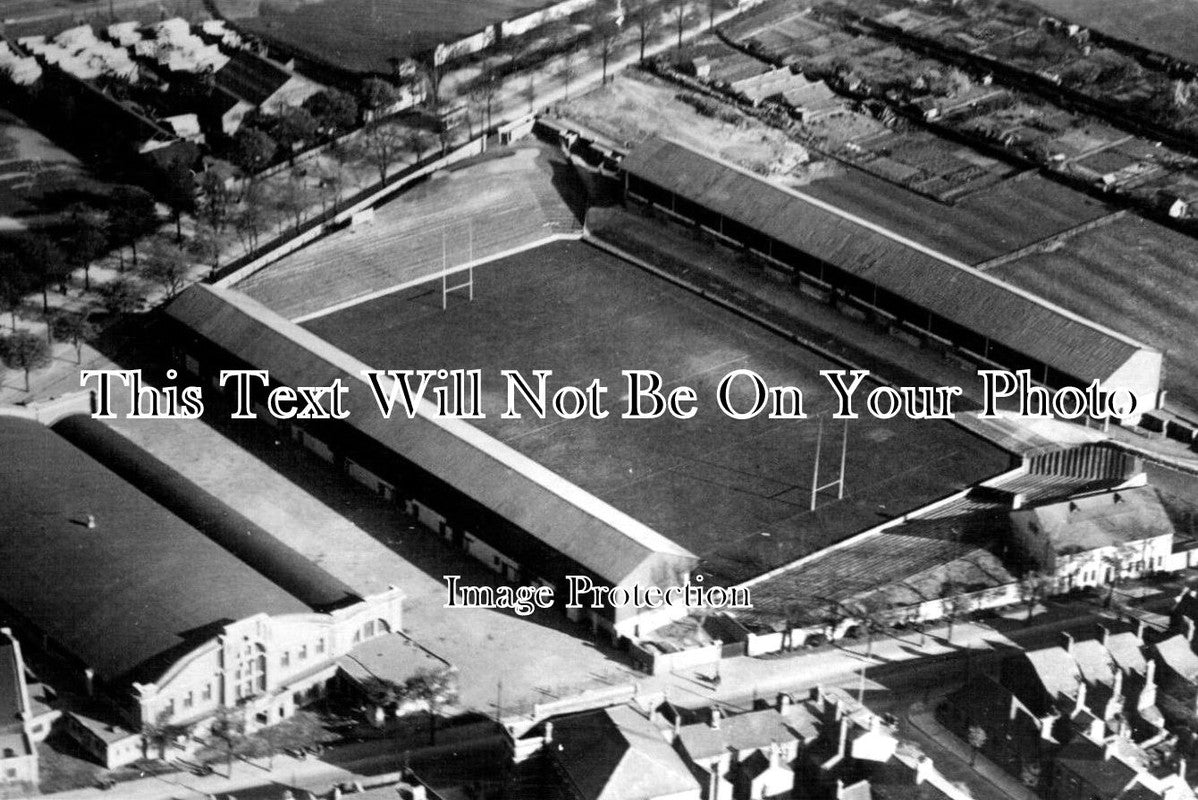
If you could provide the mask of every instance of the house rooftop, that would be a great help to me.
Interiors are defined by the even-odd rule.
[[[623,705],[554,719],[553,739],[548,745],[555,760],[581,800],[643,800],[698,791],[699,785],[681,759],[667,743],[661,731],[629,705]]]
[[[1109,491],[1011,512],[1011,520],[1016,526],[1046,537],[1057,554],[1064,555],[1137,542],[1174,533],[1173,526],[1156,490],[1150,485]]]

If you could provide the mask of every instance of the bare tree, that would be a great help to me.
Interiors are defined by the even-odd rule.
[[[576,74],[577,68],[577,52],[572,50],[568,50],[561,55],[561,66],[559,74],[563,82],[564,90],[564,100],[569,100],[570,85]]]
[[[168,300],[176,296],[186,282],[190,267],[190,263],[186,252],[176,244],[160,240],[153,243],[145,257],[139,273],[141,277],[149,283],[160,286],[164,291]]]
[[[601,5],[595,7],[590,20],[590,35],[597,45],[600,53],[602,66],[601,85],[606,85],[609,60],[618,46],[620,30],[610,10]]]
[[[59,341],[71,343],[76,352],[76,363],[81,365],[81,351],[83,342],[95,336],[96,329],[87,312],[79,314],[64,311],[57,314],[52,318],[49,328],[54,338]]]
[[[406,134],[396,127],[388,124],[373,123],[365,129],[362,139],[363,153],[366,161],[377,169],[381,181],[386,182],[391,167],[396,161],[406,144]]]
[[[231,777],[231,769],[234,751],[245,737],[247,725],[244,708],[240,707],[231,708],[223,705],[217,708],[214,720],[209,730],[209,734],[224,745],[226,754],[226,777]]]
[[[677,48],[681,50],[683,43],[684,26],[687,16],[687,6],[688,0],[672,0],[672,5],[671,12],[674,16],[676,24],[677,38]]]
[[[632,19],[638,30],[639,59],[642,63],[645,59],[645,51],[648,38],[654,34],[660,25],[661,16],[650,0],[633,0],[631,15]]]

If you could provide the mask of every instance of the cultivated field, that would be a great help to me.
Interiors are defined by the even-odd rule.
[[[1198,63],[1198,14],[1193,0],[1138,0],[1134,5],[1134,13],[1130,13],[1126,0],[1033,0],[1035,5],[1061,17],[1120,39],[1194,63]]]
[[[808,151],[781,131],[766,126],[731,107],[705,98],[706,104],[719,107],[719,116],[699,114],[694,105],[681,98],[699,98],[703,96],[650,76],[633,72],[623,72],[607,85],[559,106],[561,115],[577,121],[616,142],[631,145],[655,135],[669,136],[701,150],[708,151],[764,175],[774,175],[786,172],[807,161]]]
[[[248,277],[235,287],[289,318],[301,317],[329,307],[431,275],[467,262],[531,243],[550,235],[580,230],[580,222],[560,193],[573,193],[571,169],[551,148],[527,146],[515,151],[492,151],[492,157],[440,174],[375,210],[374,221],[336,232]]]
[[[815,415],[831,413],[832,393],[817,371],[835,366],[688,292],[581,243],[559,243],[487,265],[477,271],[474,303],[457,296],[445,313],[432,286],[408,290],[314,320],[305,326],[368,364],[384,367],[439,365],[483,369],[483,405],[488,417],[475,425],[705,558],[708,569],[726,581],[747,578],[1003,470],[1007,455],[949,423],[861,419],[850,424],[845,498],[824,497],[815,513],[808,510],[818,424]],[[609,390],[609,419],[498,419],[507,399],[499,369],[553,369],[552,388],[600,379]],[[755,370],[771,383],[802,387],[809,420],[732,420],[714,404],[720,378],[738,367]],[[670,388],[683,383],[696,389],[699,412],[693,419],[622,420],[623,369],[656,369]],[[826,424],[821,483],[836,476],[842,423]],[[744,403],[746,392],[737,391],[734,402]]]
[[[1198,241],[1137,217],[1129,216],[1071,238],[1059,249],[1038,253],[991,270],[992,274],[1033,291],[1048,300],[1166,351],[1166,384],[1170,399],[1198,409],[1198,348],[1193,344],[1198,336],[1198,307],[1193,300],[1198,294]]]
[[[1113,209],[1085,195],[1038,176],[1020,176],[970,194],[950,207],[856,170],[808,182],[800,187],[802,191],[885,226],[896,232],[969,263],[977,263],[1011,251],[1111,213]]]
[[[409,57],[429,51],[438,44],[454,41],[502,20],[513,18],[551,4],[551,0],[319,0],[312,2],[297,0],[265,0],[247,5],[243,0],[217,0],[216,7],[236,18],[238,26],[319,56],[352,71],[389,73],[393,59]]]

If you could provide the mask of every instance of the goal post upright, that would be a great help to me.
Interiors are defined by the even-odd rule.
[[[448,226],[442,228],[442,254],[441,273],[442,295],[442,311],[447,310],[447,297],[450,292],[466,289],[468,293],[468,300],[472,302],[474,297],[473,236],[473,223],[471,219],[468,223],[468,265],[465,270],[467,278],[464,282],[449,286],[448,281],[449,271],[447,238]]]

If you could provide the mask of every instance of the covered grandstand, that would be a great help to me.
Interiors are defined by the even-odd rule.
[[[322,597],[340,595],[339,583],[314,568],[295,574],[295,562],[262,558],[253,567],[51,429],[29,419],[0,414],[0,447],[14,466],[0,490],[5,513],[0,521],[0,623],[11,625],[26,644],[71,673],[75,681],[55,684],[64,697],[76,692],[90,708],[102,709],[106,724],[125,733],[99,741],[86,737],[87,725],[66,726],[92,755],[110,768],[144,756],[137,730],[145,724],[196,724],[209,720],[219,706],[244,705],[251,725],[275,722],[291,714],[300,703],[318,696],[337,670],[337,658],[364,638],[400,629],[402,595],[397,589],[322,612],[282,585]]]
[[[381,495],[401,503],[419,519],[511,580],[550,583],[565,597],[566,576],[583,574],[599,585],[614,587],[683,585],[698,560],[694,554],[465,421],[438,417],[427,400],[413,419],[384,419],[361,372],[369,367],[239,292],[196,284],[169,306],[167,315],[180,326],[187,370],[211,384],[221,369],[251,368],[269,370],[273,386],[328,385],[337,378],[350,388],[344,399],[347,419],[290,422],[290,437]],[[618,632],[632,631],[643,608],[606,608],[589,614],[592,625]],[[258,417],[273,420],[263,407]]]
[[[900,330],[911,332],[927,343],[953,350],[980,366],[1031,370],[1032,378],[1050,387],[1083,386],[1097,379],[1102,390],[1127,389],[1136,399],[1138,414],[1160,406],[1163,355],[1157,350],[1003,282],[968,265],[805,194],[770,183],[734,165],[671,140],[656,138],[637,146],[622,162],[627,198],[648,203],[735,246],[746,248],[836,301],[864,310]]]

